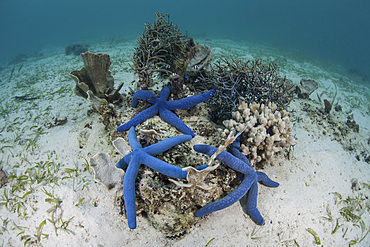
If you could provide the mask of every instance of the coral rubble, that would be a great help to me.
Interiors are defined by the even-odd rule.
[[[181,169],[180,167],[172,165],[153,157],[179,144],[192,139],[192,136],[188,135],[175,136],[165,139],[160,142],[143,148],[136,137],[135,127],[131,127],[128,135],[129,143],[133,151],[124,156],[118,163],[116,167],[126,171],[123,182],[123,194],[128,222],[129,227],[132,229],[136,228],[136,216],[135,183],[136,177],[139,171],[139,167],[143,164],[160,173],[170,177],[181,179],[187,178],[189,182],[198,181],[205,178],[205,176],[211,171],[205,166],[201,166],[197,168],[199,172],[190,174],[191,167]],[[193,185],[206,185],[202,182]],[[105,162],[107,167],[109,166],[109,162]]]
[[[290,115],[287,111],[283,110],[278,111],[276,104],[270,102],[265,104],[263,103],[247,103],[242,98],[236,111],[232,113],[232,119],[226,120],[223,123],[226,128],[223,133],[223,137],[226,137],[230,131],[240,131],[246,127],[241,139],[241,150],[243,154],[247,156],[252,165],[260,168],[267,164],[271,164],[273,155],[294,144],[295,141],[293,136],[291,136],[292,131],[292,127],[290,124]]]
[[[205,179],[205,183],[210,185],[210,190],[205,190],[195,186],[189,188],[185,187],[178,187],[176,183],[171,183],[168,177],[146,167],[140,171],[138,176],[139,180],[137,187],[140,195],[137,199],[137,210],[142,216],[146,217],[153,226],[164,233],[169,237],[182,233],[186,233],[199,219],[194,216],[195,212],[201,207],[206,205],[207,202],[217,200],[226,195],[239,185],[240,181],[235,171],[225,166],[219,166],[216,170],[212,171]],[[160,158],[167,162],[169,162],[181,167],[192,165],[204,164],[206,160],[198,155],[193,151],[189,143],[184,143],[173,148],[162,154]]]

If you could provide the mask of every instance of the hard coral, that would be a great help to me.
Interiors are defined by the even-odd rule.
[[[201,78],[195,82],[194,86],[203,90],[211,88],[216,90],[216,95],[209,103],[213,111],[212,120],[215,122],[221,122],[231,117],[231,113],[235,110],[238,105],[238,98],[243,97],[247,103],[254,102],[261,103],[267,101],[275,103],[279,108],[283,108],[288,105],[295,95],[295,86],[289,80],[284,77],[279,76],[277,71],[278,67],[274,62],[266,63],[262,62],[262,59],[244,61],[231,59],[232,60],[220,59],[216,63],[212,64],[211,69],[208,73],[203,74]]]
[[[182,34],[177,26],[171,22],[169,14],[156,13],[156,18],[153,24],[149,23],[145,24],[145,29],[142,36],[138,40],[138,48],[136,46],[132,61],[137,83],[137,89],[149,89],[153,83],[153,78],[157,75],[163,77],[167,77],[174,73],[179,75],[178,85],[171,85],[176,89],[183,82],[184,76],[187,72],[197,72],[209,64],[212,56],[211,49],[207,46],[200,45],[194,43],[193,39],[187,39],[186,35]]]
[[[222,135],[227,136],[230,131],[240,131],[246,127],[246,131],[242,134],[241,145],[241,152],[248,157],[251,164],[260,168],[267,164],[271,164],[273,155],[294,144],[295,141],[293,136],[291,136],[292,130],[292,126],[289,124],[290,116],[288,112],[284,110],[278,111],[276,104],[270,102],[265,104],[261,103],[247,103],[242,99],[236,111],[232,113],[232,119],[223,122],[226,128]]]
[[[156,18],[153,24],[149,23],[145,24],[145,29],[142,36],[138,40],[139,46],[135,48],[135,51],[133,57],[133,68],[137,77],[137,87],[140,89],[148,89],[148,88],[152,81],[153,74],[157,72],[162,75],[167,75],[171,74],[170,68],[172,63],[173,55],[173,51],[180,50],[185,41],[185,35],[182,34],[177,26],[173,24],[170,20],[169,14],[156,13]],[[168,19],[164,20],[166,16]]]

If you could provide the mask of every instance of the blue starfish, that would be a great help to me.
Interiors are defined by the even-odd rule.
[[[246,202],[246,206],[245,211],[256,224],[260,225],[264,225],[264,220],[257,208],[258,182],[259,182],[268,187],[278,187],[279,183],[272,181],[264,172],[256,172],[252,167],[245,155],[240,152],[240,135],[231,146],[231,151],[235,156],[226,151],[222,151],[216,158],[231,168],[243,174],[244,175],[244,179],[240,185],[226,196],[214,202],[210,203],[203,207],[195,213],[196,218],[207,214],[223,209],[233,204],[241,199],[245,196]],[[193,149],[211,156],[217,151],[217,148],[207,145],[194,145]]]
[[[187,178],[188,172],[179,167],[171,165],[152,156],[154,156],[163,152],[181,143],[192,139],[191,135],[184,135],[167,138],[158,143],[143,148],[137,139],[134,127],[131,127],[128,135],[129,144],[132,148],[132,152],[123,157],[115,167],[125,170],[125,174],[123,184],[123,193],[126,212],[129,227],[132,229],[136,228],[136,215],[135,192],[135,181],[140,165],[144,164],[160,173],[174,178],[183,179]],[[207,170],[204,165],[197,168],[197,170]]]
[[[131,126],[136,126],[146,120],[158,114],[159,113],[160,117],[166,122],[174,126],[181,132],[185,134],[191,135],[193,137],[195,136],[192,130],[179,118],[171,110],[182,109],[186,109],[196,105],[210,98],[214,95],[215,90],[210,91],[199,95],[196,95],[177,100],[171,101],[167,101],[172,89],[170,86],[166,86],[161,90],[159,98],[155,96],[152,92],[145,90],[140,90],[134,93],[132,103],[132,107],[136,107],[139,99],[144,100],[155,105],[144,110],[137,115],[127,123],[117,128],[117,131],[124,131],[129,130]]]

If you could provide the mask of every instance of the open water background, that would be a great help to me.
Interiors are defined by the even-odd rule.
[[[144,23],[148,21],[154,22],[156,12],[170,13],[172,21],[179,26],[183,33],[187,32],[190,37],[211,38],[222,38],[255,43],[293,52],[326,63],[340,66],[362,77],[365,84],[370,84],[370,20],[369,16],[370,0],[230,0],[188,0],[184,1],[162,0],[137,0],[133,1],[117,0],[9,0],[0,0],[0,64],[5,65],[13,58],[20,54],[29,54],[47,48],[94,40],[98,40],[114,38],[123,38],[132,39],[140,36],[144,28]]]

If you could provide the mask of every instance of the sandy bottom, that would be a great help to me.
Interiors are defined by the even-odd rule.
[[[319,240],[323,246],[346,246],[356,241],[358,246],[370,246],[370,212],[370,165],[363,160],[369,155],[369,104],[369,89],[349,75],[337,68],[321,65],[316,61],[307,61],[303,58],[262,47],[222,40],[198,42],[211,46],[215,57],[230,57],[248,59],[263,57],[280,65],[282,73],[298,85],[301,78],[318,80],[320,86],[317,93],[331,99],[335,93],[332,81],[338,86],[336,100],[342,107],[342,112],[330,113],[339,117],[334,120],[345,124],[347,117],[352,115],[359,127],[359,134],[353,131],[342,137],[329,125],[316,120],[305,110],[307,102],[311,102],[316,110],[323,108],[314,94],[307,100],[297,99],[291,103],[288,110],[292,112],[296,144],[289,157],[276,157],[274,166],[266,167],[263,171],[280,184],[278,188],[259,187],[258,207],[267,222],[264,226],[256,226],[242,210],[238,203],[221,211],[215,212],[198,221],[186,235],[177,239],[170,239],[150,225],[145,218],[138,216],[138,228],[131,231],[128,227],[125,216],[119,214],[120,208],[114,196],[110,195],[104,185],[94,182],[93,172],[87,162],[96,153],[105,152],[111,155],[114,162],[120,159],[109,141],[100,116],[92,112],[89,103],[73,93],[74,81],[68,76],[71,71],[83,67],[80,57],[64,55],[64,48],[45,51],[30,57],[21,63],[5,67],[0,72],[1,80],[0,133],[0,166],[10,178],[7,184],[0,189],[0,245],[5,246],[21,246],[25,244],[40,246],[204,246],[287,246],[315,246]],[[129,64],[135,42],[117,41],[112,43],[102,42],[89,45],[92,52],[110,54],[112,63],[111,70],[117,84],[125,81],[126,90],[132,86],[133,76]],[[17,101],[14,96],[26,96],[34,99]],[[67,122],[58,126],[59,121],[66,118]]]

